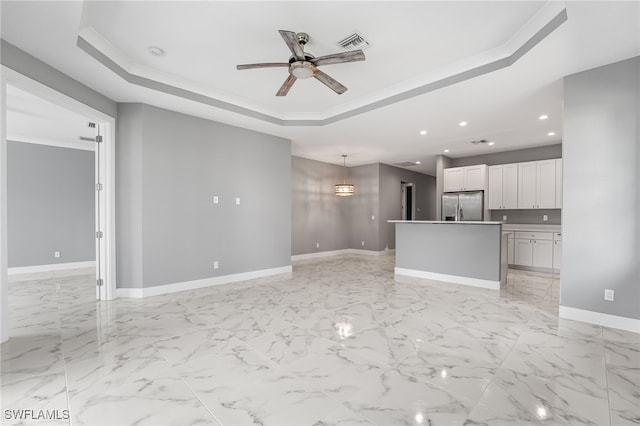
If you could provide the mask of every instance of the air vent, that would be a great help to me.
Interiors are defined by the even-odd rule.
[[[474,140],[470,142],[475,145],[483,144],[487,144],[488,141],[484,139],[480,139],[482,140]]]
[[[370,43],[366,40],[362,34],[356,31],[352,34],[339,41],[338,44],[342,49],[346,51],[363,50],[369,47]]]
[[[402,162],[400,163],[394,163],[395,166],[404,167],[410,167],[418,165],[414,162]]]

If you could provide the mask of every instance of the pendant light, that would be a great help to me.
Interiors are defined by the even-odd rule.
[[[343,184],[335,184],[335,195],[340,196],[351,196],[355,194],[355,188],[353,184],[347,184],[345,179],[346,159],[347,155],[343,154],[343,166],[345,169],[343,169]]]

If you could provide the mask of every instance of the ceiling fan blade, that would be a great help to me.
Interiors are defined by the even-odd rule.
[[[237,70],[241,70],[252,69],[261,68],[282,67],[289,67],[290,63],[255,63],[253,64],[246,64],[238,65],[236,66]]]
[[[347,88],[337,81],[322,71],[318,70],[314,77],[318,80],[337,93],[337,94],[341,94],[345,92]]]
[[[286,96],[290,89],[293,85],[297,79],[295,76],[291,75],[290,74],[278,91],[276,95],[277,96]]]
[[[299,43],[297,36],[295,32],[283,30],[279,30],[279,32],[292,53],[296,60],[300,61],[305,60],[305,55],[303,49]]]
[[[310,60],[313,64],[317,66],[335,64],[348,62],[363,61],[366,59],[364,54],[362,50],[358,50],[354,51],[344,52],[323,56]]]

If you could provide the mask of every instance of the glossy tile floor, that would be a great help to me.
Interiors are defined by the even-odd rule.
[[[95,302],[92,275],[15,282],[10,285],[12,338],[1,346],[2,424],[10,424],[6,410],[58,410],[58,421],[30,420],[25,424],[120,425],[208,424],[239,425],[369,425],[503,425],[532,424],[617,425],[640,424],[640,340],[639,335],[558,319],[558,276],[510,271],[508,286],[499,292],[415,279],[393,279],[394,256],[354,256],[295,264],[293,274],[145,299]]]

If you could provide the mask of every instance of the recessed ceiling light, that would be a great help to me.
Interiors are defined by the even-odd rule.
[[[495,142],[491,141],[493,142],[488,142],[488,145],[491,146],[495,145]]]
[[[422,163],[420,161],[416,161],[415,164],[418,165]]]
[[[465,121],[461,121],[459,124],[459,126],[464,127],[465,125],[466,127],[468,123]]]
[[[158,56],[164,56],[165,53],[163,49],[159,47],[155,46],[150,46],[149,48],[148,46],[148,51],[151,55]]]
[[[427,134],[427,130],[421,130],[420,133],[421,135],[425,135]]]
[[[444,151],[445,153],[449,153],[449,149],[445,149]]]
[[[540,118],[538,119],[543,120],[545,120],[549,117],[546,115],[542,115],[538,117]]]
[[[551,131],[553,132],[549,132],[548,135],[549,136],[554,136],[555,134],[555,132]]]

